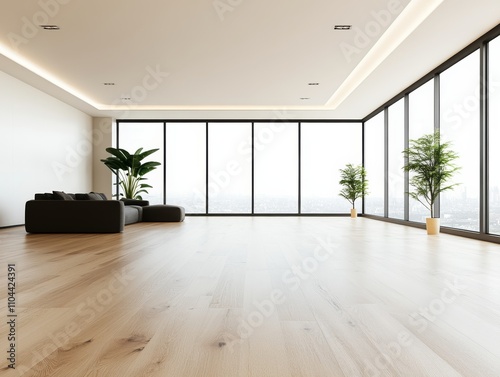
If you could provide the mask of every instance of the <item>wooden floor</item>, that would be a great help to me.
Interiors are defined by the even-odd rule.
[[[93,235],[26,235],[23,228],[0,229],[0,354],[0,376],[84,377],[89,376],[121,377],[126,376],[176,377],[219,376],[229,377],[304,376],[332,377],[379,376],[500,377],[500,246],[443,234],[429,238],[423,230],[360,218],[290,217],[222,218],[188,217],[184,223],[144,223],[127,226],[123,234]],[[8,368],[7,273],[8,264],[15,264],[17,285],[15,343],[16,371]]]

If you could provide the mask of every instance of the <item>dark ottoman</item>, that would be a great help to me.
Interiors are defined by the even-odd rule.
[[[182,206],[166,205],[152,205],[148,206],[143,206],[143,212],[142,221],[147,222],[182,222],[185,217],[185,210]]]

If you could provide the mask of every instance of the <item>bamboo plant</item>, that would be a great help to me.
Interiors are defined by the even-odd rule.
[[[347,164],[345,168],[340,170],[341,175],[341,179],[339,183],[342,187],[339,195],[347,199],[352,206],[352,209],[355,209],[355,201],[358,199],[363,197],[368,194],[368,182],[366,178],[366,172],[365,168],[361,165],[356,166],[352,164]]]
[[[413,191],[409,192],[410,197],[422,203],[426,209],[430,210],[430,217],[435,219],[436,215],[435,206],[437,199],[442,192],[453,189],[459,183],[451,184],[448,183],[459,169],[453,162],[459,157],[455,152],[450,149],[451,144],[448,142],[442,143],[439,131],[425,135],[415,140],[410,140],[410,144],[408,148],[403,151],[406,163],[403,169],[407,172],[413,173],[410,179],[410,184],[413,188]]]

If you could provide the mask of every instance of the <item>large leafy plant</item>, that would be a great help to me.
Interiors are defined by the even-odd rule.
[[[410,184],[415,191],[409,192],[410,197],[422,203],[430,212],[431,218],[435,218],[435,203],[441,192],[453,189],[459,183],[451,184],[447,183],[459,169],[453,162],[459,157],[455,152],[451,150],[449,142],[441,143],[440,133],[437,131],[433,133],[425,135],[415,140],[411,140],[409,147],[402,152],[407,161],[403,169],[407,172],[413,173],[410,179]]]
[[[363,196],[367,195],[368,186],[368,182],[366,178],[366,172],[365,168],[361,165],[355,166],[352,164],[347,164],[345,168],[340,170],[341,175],[341,179],[339,183],[342,187],[342,188],[339,194],[341,196],[348,200],[352,205],[353,210],[355,207],[355,202],[358,198],[362,198]]]
[[[140,193],[147,193],[147,188],[153,187],[143,182],[145,180],[144,175],[154,170],[157,166],[162,165],[158,162],[150,161],[142,163],[142,160],[159,149],[154,149],[143,151],[143,148],[139,148],[136,152],[132,154],[123,149],[110,147],[105,150],[113,156],[100,160],[119,178],[119,184],[123,191],[123,196],[128,199],[142,199]]]

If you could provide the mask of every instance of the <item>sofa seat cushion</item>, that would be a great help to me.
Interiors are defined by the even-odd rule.
[[[185,210],[182,206],[166,205],[152,205],[143,207],[143,216],[142,221],[149,222],[182,222],[185,217]]]
[[[138,206],[124,206],[125,225],[126,225],[142,221],[143,214],[142,207]]]

